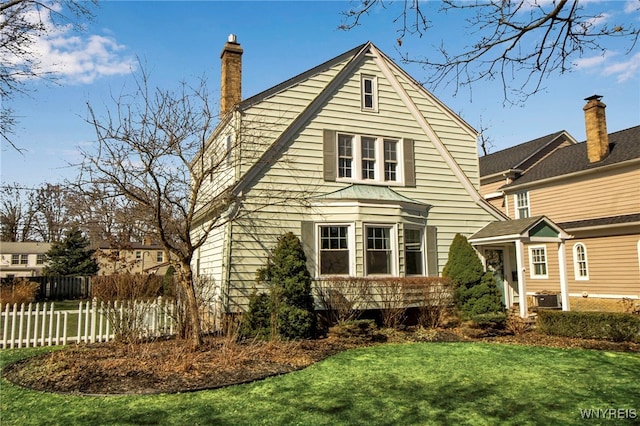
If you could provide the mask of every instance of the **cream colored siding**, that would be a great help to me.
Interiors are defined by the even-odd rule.
[[[555,183],[529,189],[529,195],[531,216],[545,215],[557,223],[583,219],[632,214],[640,212],[640,170],[636,166],[613,170],[594,178],[593,174],[577,178],[567,179],[561,183]],[[512,207],[514,196],[510,194],[509,199]],[[514,212],[510,211],[510,215],[512,218]]]
[[[230,310],[242,310],[255,286],[256,269],[263,266],[269,250],[273,248],[278,237],[289,230],[300,237],[302,221],[355,223],[356,274],[362,276],[364,272],[363,245],[363,226],[369,223],[383,223],[393,225],[412,219],[396,209],[390,215],[389,208],[359,206],[332,210],[330,217],[319,216],[318,209],[306,207],[306,199],[347,187],[349,183],[323,182],[323,129],[393,138],[410,138],[415,140],[416,188],[392,186],[396,192],[420,202],[433,205],[425,224],[438,227],[438,263],[440,271],[445,264],[450,243],[457,232],[469,235],[494,219],[478,206],[453,173],[407,110],[400,98],[380,72],[372,59],[368,58],[362,68],[348,79],[340,89],[304,127],[286,147],[286,152],[276,158],[264,174],[245,193],[248,203],[256,197],[267,197],[272,206],[263,207],[249,219],[232,224],[232,249],[230,259]],[[450,152],[461,161],[463,169],[473,176],[477,187],[478,179],[475,137],[446,111],[422,93],[405,84],[410,96],[418,100],[418,105]],[[284,93],[261,104],[260,113],[291,111],[295,108],[277,102],[286,102],[289,97],[303,96],[310,102],[335,73],[334,69],[326,75],[321,75],[295,87],[296,94]],[[379,113],[362,112],[360,101],[360,74],[377,75]],[[397,250],[397,263],[399,270],[404,267],[403,245],[399,239]],[[259,110],[252,108],[245,116],[250,117]],[[273,133],[274,140],[283,126]]]
[[[569,293],[580,293],[585,292],[591,294],[616,295],[640,297],[640,268],[638,258],[638,245],[640,230],[637,235],[629,235],[588,238],[577,238],[567,242],[567,257],[569,284]],[[589,280],[576,280],[573,253],[573,246],[578,243],[582,243],[586,248]]]

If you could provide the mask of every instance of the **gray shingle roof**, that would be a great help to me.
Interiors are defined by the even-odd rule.
[[[345,60],[352,57],[369,43],[364,43],[325,62],[315,67],[293,77],[268,89],[242,101],[240,104],[240,109],[245,109],[288,88],[308,79],[313,76],[324,71]]]
[[[544,160],[537,164],[510,184],[502,187],[506,189],[511,187],[548,178],[602,167],[634,159],[640,158],[640,125],[627,129],[609,134],[610,154],[603,160],[594,164],[589,162],[587,155],[585,142],[565,147],[557,150]]]
[[[494,153],[492,153],[479,158],[480,172],[480,176],[486,176],[503,171],[515,168],[522,162],[536,153],[560,136],[565,131],[559,131]]]
[[[640,213],[634,213],[636,214],[623,215],[599,218],[581,220],[559,223],[559,226],[569,231],[573,229],[598,226],[615,225],[640,222]]]
[[[468,240],[515,235],[520,235],[543,218],[544,216],[529,217],[531,218],[518,219],[503,221],[497,221],[489,223],[483,228],[471,236]]]

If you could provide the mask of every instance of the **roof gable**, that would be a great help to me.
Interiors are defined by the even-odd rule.
[[[491,222],[470,237],[469,240],[473,244],[484,243],[492,241],[503,241],[517,239],[542,238],[554,238],[565,239],[569,237],[563,229],[545,216],[537,216],[527,218],[504,221]]]

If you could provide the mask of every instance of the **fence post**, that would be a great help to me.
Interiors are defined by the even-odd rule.
[[[6,348],[7,346],[8,329],[9,319],[9,303],[6,303],[5,308],[4,318],[5,318],[3,325],[3,346],[1,347]]]
[[[31,325],[32,307],[32,303],[28,303],[27,314],[27,321],[26,342],[26,346],[24,347],[29,347],[29,344],[31,336]],[[23,335],[22,331],[22,327],[21,327],[19,335],[19,339],[22,340]],[[37,323],[35,329],[37,330]],[[22,323],[22,317],[21,319],[21,325]],[[37,321],[37,317],[36,316],[36,321]],[[21,347],[20,345],[17,347]]]
[[[54,304],[55,303],[51,302],[50,310],[48,315],[49,321],[49,331],[48,344],[50,347],[53,343],[53,330],[54,308]],[[44,341],[43,344],[44,346]]]

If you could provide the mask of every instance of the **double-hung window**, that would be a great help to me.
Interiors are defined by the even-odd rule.
[[[402,183],[401,161],[402,151],[400,140],[387,138],[339,133],[337,137],[337,178],[351,181],[373,183]]]
[[[10,262],[14,265],[27,265],[28,263],[28,255],[26,254],[13,254],[12,257],[12,262]]]
[[[44,264],[44,254],[40,253],[42,254],[37,254],[36,260],[36,264],[40,265]]]
[[[157,251],[156,256],[156,261],[159,262],[163,262],[164,260],[164,253],[161,251]]]
[[[392,226],[365,226],[366,247],[365,256],[365,275],[394,275],[394,260],[395,256],[392,242],[393,230]]]
[[[424,273],[423,261],[424,257],[423,246],[423,234],[421,230],[417,229],[405,228],[404,233],[405,259],[405,275],[423,275]]]
[[[361,137],[362,159],[362,179],[367,180],[376,180],[376,139],[369,137]]]
[[[530,217],[529,200],[529,193],[525,191],[526,192],[520,192],[515,195],[516,203],[516,218],[521,219]]]
[[[398,147],[398,141],[394,140],[384,139],[384,181],[397,181],[398,159],[398,155],[397,151]]]
[[[588,280],[589,278],[587,258],[587,254],[585,245],[581,243],[574,244],[573,251],[574,262],[575,280]]]
[[[338,176],[341,178],[353,178],[353,150],[354,136],[341,134],[338,137]]]
[[[531,278],[548,278],[548,272],[546,250],[546,246],[529,247],[531,274]]]
[[[350,275],[350,265],[351,261],[350,250],[349,225],[319,225],[319,232],[320,247],[319,254],[319,269],[320,275]]]

